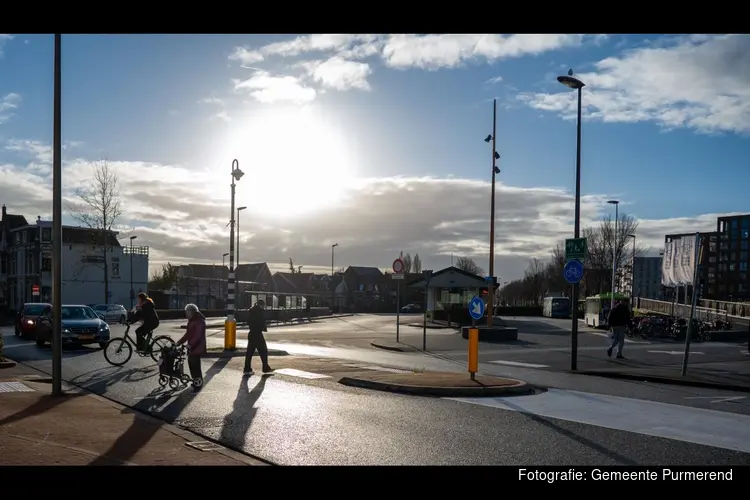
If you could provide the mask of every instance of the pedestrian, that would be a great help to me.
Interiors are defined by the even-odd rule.
[[[248,324],[249,330],[244,369],[244,375],[249,376],[254,373],[251,365],[254,352],[257,349],[262,362],[262,370],[265,375],[273,371],[268,362],[268,348],[263,334],[267,329],[265,317],[265,301],[259,299],[249,311],[248,320]]]
[[[619,301],[609,313],[607,323],[612,332],[612,342],[610,346],[607,350],[607,354],[610,358],[615,347],[617,347],[616,359],[625,359],[623,355],[623,350],[627,326],[630,324],[630,312],[628,307],[623,301]]]
[[[200,311],[196,304],[186,304],[185,311],[188,322],[186,332],[177,344],[187,343],[188,347],[188,352],[187,361],[193,385],[193,391],[197,393],[203,386],[203,377],[201,365],[201,356],[206,353],[206,326],[205,317]]]

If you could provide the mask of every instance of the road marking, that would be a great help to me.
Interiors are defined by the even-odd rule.
[[[531,368],[549,368],[549,365],[545,365],[528,363],[510,361],[500,360],[495,360],[493,361],[488,361],[488,363],[511,366]]]
[[[454,401],[568,421],[629,432],[750,453],[750,416],[713,410],[598,394],[552,389],[547,392],[531,396],[458,398],[444,398]]]
[[[674,351],[654,350],[649,350],[648,353],[660,353],[672,355],[682,355],[685,353],[682,351]],[[690,351],[690,354],[697,354],[702,355],[706,353],[694,351]]]
[[[310,379],[316,379],[331,378],[330,376],[326,375],[309,372],[288,368],[276,370],[275,369],[274,373],[284,375],[301,378]]]
[[[746,396],[742,396],[722,397],[718,398],[715,396],[704,396],[702,397],[685,397],[685,399],[711,399],[710,403],[712,404],[724,402],[735,401],[741,400],[746,398]]]

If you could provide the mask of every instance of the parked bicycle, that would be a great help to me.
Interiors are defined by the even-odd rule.
[[[111,338],[105,345],[103,351],[104,357],[107,362],[114,366],[122,366],[130,360],[134,350],[141,357],[149,356],[156,362],[158,362],[162,349],[175,347],[175,342],[171,337],[164,335],[152,338],[152,332],[148,333],[145,340],[147,348],[143,351],[138,351],[135,347],[137,343],[129,334],[131,325],[127,324],[123,338]]]

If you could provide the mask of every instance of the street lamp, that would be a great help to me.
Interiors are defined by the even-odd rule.
[[[577,143],[576,166],[575,203],[574,228],[574,238],[580,238],[580,212],[581,168],[581,130],[582,88],[586,85],[579,80],[573,77],[573,70],[570,69],[568,75],[556,77],[562,85],[577,91],[578,104],[577,105]],[[578,327],[578,315],[579,283],[573,284],[572,299],[572,303],[571,353],[571,370],[577,370]]]
[[[237,268],[239,265],[239,259],[240,237],[240,212],[243,210],[247,209],[247,206],[244,206],[237,208],[237,229],[236,258]]]
[[[636,245],[636,234],[628,234],[626,237],[633,239],[633,244],[631,270],[631,288],[630,292],[631,300],[631,308],[632,306],[632,302],[634,295],[634,289],[635,267]]]
[[[130,256],[130,308],[132,311],[134,304],[134,300],[135,296],[133,278],[133,241],[138,237],[134,235],[135,236],[130,236],[129,240],[130,240],[129,244]]]
[[[331,285],[333,285],[334,271],[334,248],[340,245],[337,243],[335,243],[331,245]],[[335,290],[332,286],[331,291],[331,308],[333,312],[333,310],[335,295]]]
[[[500,173],[500,169],[495,165],[500,156],[496,149],[496,117],[497,113],[496,98],[493,101],[493,125],[492,134],[488,135],[484,140],[487,144],[491,142],[492,146],[491,165],[492,165],[491,184],[490,222],[489,275],[493,279],[488,288],[488,305],[487,326],[492,328],[495,308],[494,303],[495,280],[494,279],[494,254],[495,232],[495,202],[496,180],[496,175]]]
[[[612,240],[613,251],[612,252],[612,276],[611,291],[610,312],[614,306],[614,296],[616,288],[615,285],[615,279],[617,264],[617,259],[616,261],[617,253],[619,209],[619,200],[610,200],[606,202],[615,206],[615,215],[614,230]]]
[[[234,250],[235,204],[235,181],[239,181],[245,174],[240,170],[238,160],[234,159],[232,163],[231,177],[232,181],[231,183],[230,234],[229,262],[227,309],[227,315],[225,325],[224,350],[236,350],[236,320],[234,315],[235,309],[235,289]]]

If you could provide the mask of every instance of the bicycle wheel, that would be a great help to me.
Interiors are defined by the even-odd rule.
[[[152,359],[156,362],[158,362],[159,357],[163,348],[170,348],[175,346],[175,341],[170,337],[165,335],[163,336],[159,336],[154,338],[150,345],[150,354]]]
[[[129,361],[133,353],[133,349],[130,343],[121,338],[114,338],[107,342],[103,350],[105,360],[110,364],[114,366],[121,366]]]

